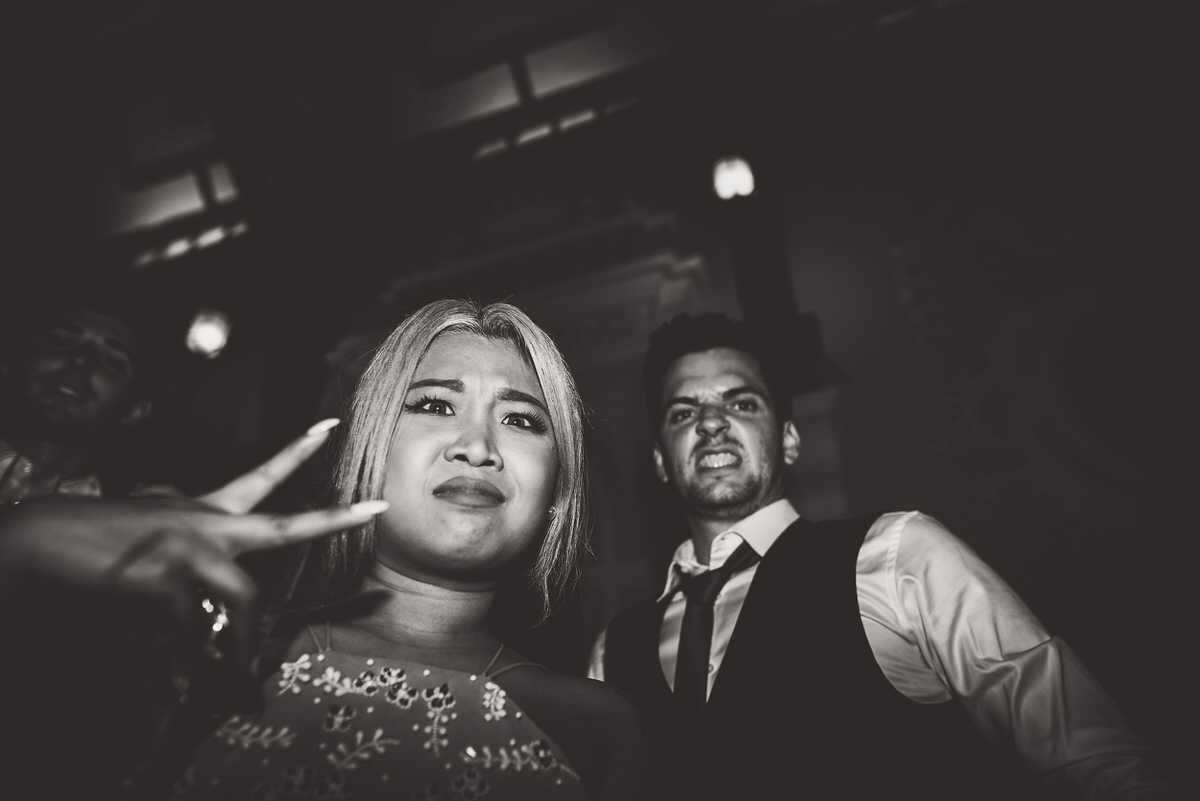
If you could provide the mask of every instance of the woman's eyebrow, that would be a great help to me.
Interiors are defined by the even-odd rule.
[[[536,406],[549,416],[548,410],[544,403],[536,397],[515,388],[504,388],[497,395],[498,399],[502,401],[509,401],[524,402]]]
[[[455,379],[431,379],[423,379],[412,382],[409,387],[410,390],[426,387],[440,387],[454,392],[461,393],[466,389],[463,381]]]

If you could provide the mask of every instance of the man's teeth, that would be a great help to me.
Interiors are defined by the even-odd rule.
[[[699,465],[706,468],[718,468],[731,466],[736,464],[740,461],[735,455],[726,453],[707,454],[700,460]]]

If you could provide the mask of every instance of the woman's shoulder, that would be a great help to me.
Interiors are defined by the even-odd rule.
[[[603,682],[557,673],[540,666],[528,664],[503,672],[495,679],[512,699],[562,751],[580,774],[593,797],[608,797],[614,786],[625,787],[616,797],[628,796],[632,792],[630,776],[639,776],[641,753],[641,726],[636,708],[622,692]]]
[[[522,707],[521,696],[527,696],[538,706],[550,706],[574,717],[583,717],[590,723],[606,724],[618,730],[639,725],[635,706],[624,693],[612,686],[600,681],[559,673],[538,665],[528,664],[505,672],[497,680]]]

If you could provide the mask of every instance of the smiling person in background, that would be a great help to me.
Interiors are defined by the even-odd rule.
[[[121,434],[145,419],[152,409],[144,345],[128,321],[110,311],[79,306],[49,314],[16,332],[0,368],[0,504],[57,494],[101,496],[101,482],[94,471],[99,452],[118,443]]]
[[[431,303],[405,320],[381,345],[355,392],[335,480],[340,503],[385,500],[391,507],[376,520],[328,541],[320,583],[332,600],[283,620],[275,636],[279,666],[262,687],[262,713],[229,717],[200,747],[176,788],[182,798],[283,797],[558,799],[628,799],[640,796],[640,737],[636,712],[619,692],[598,682],[555,674],[504,647],[487,624],[499,584],[512,580],[537,591],[546,615],[557,594],[574,579],[584,542],[585,488],[582,405],[567,367],[551,339],[514,306],[448,300]]]

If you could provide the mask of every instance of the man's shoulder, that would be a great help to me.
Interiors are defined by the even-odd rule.
[[[839,534],[863,536],[867,542],[880,539],[903,540],[906,548],[915,546],[937,548],[953,547],[961,542],[936,518],[918,511],[900,511],[884,512],[874,511],[851,517],[827,520],[809,524],[815,529],[835,536]]]
[[[884,537],[896,541],[897,546],[909,551],[927,551],[934,552],[953,551],[966,546],[946,526],[933,516],[917,511],[883,513],[871,528],[871,535]]]
[[[606,628],[610,633],[614,627],[621,628],[658,615],[659,599],[655,596],[647,595],[638,600],[614,616]]]
[[[777,544],[772,546],[772,550],[785,551],[789,549],[801,548],[815,540],[822,542],[860,542],[879,527],[881,519],[888,516],[878,512],[869,512],[848,517],[816,521],[800,518],[781,535]]]

